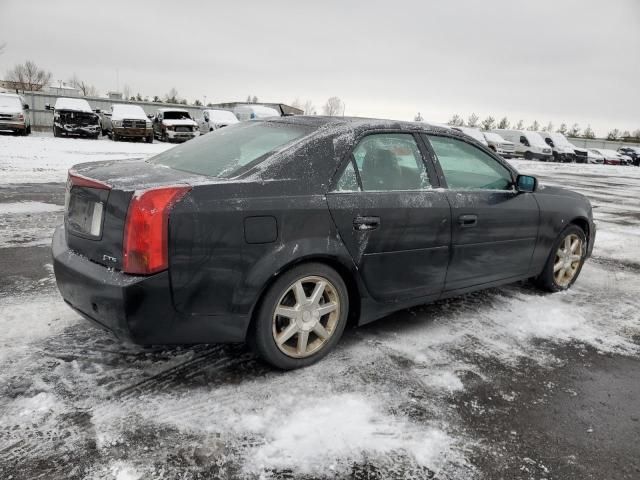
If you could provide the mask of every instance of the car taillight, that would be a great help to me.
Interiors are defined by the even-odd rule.
[[[65,211],[67,211],[69,206],[70,196],[71,189],[75,186],[80,187],[91,188],[105,190],[111,190],[111,186],[104,182],[89,178],[78,173],[74,170],[70,169],[68,172],[67,182],[65,196]]]
[[[191,190],[191,186],[168,186],[140,191],[136,191],[129,205],[124,231],[123,258],[123,265],[122,269],[124,273],[145,275],[156,273],[168,268],[168,221],[171,208]]]

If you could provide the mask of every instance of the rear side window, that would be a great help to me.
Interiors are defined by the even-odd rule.
[[[169,150],[151,159],[151,163],[162,165],[178,170],[215,177],[228,178],[236,176],[262,161],[272,154],[313,131],[312,127],[291,124],[263,122],[248,122],[237,124],[217,130]]]
[[[353,151],[353,156],[360,176],[363,191],[422,190],[432,188],[419,148],[412,134],[374,134],[364,137]],[[338,184],[338,185],[352,183],[344,177],[351,177],[352,174],[348,166]]]
[[[428,136],[428,140],[432,146],[450,189],[475,189],[508,190],[512,188],[512,179],[510,171],[496,160],[476,147],[460,140],[448,137]]]

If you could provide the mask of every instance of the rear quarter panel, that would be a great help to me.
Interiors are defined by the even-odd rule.
[[[263,290],[277,274],[288,266],[307,258],[327,256],[342,262],[346,268],[353,268],[352,262],[338,237],[323,194],[289,195],[279,193],[290,189],[277,182],[265,185],[255,183],[227,185],[211,185],[195,187],[187,199],[176,206],[172,212],[170,223],[170,271],[174,306],[180,313],[218,315],[228,313],[246,314],[251,312]],[[277,232],[273,238],[269,232],[262,241],[249,238],[245,231],[246,219],[255,217],[273,217]]]

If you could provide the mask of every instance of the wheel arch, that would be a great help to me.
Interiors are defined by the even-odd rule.
[[[349,300],[349,315],[347,321],[347,326],[352,326],[357,325],[361,309],[361,288],[357,280],[355,272],[338,257],[326,254],[311,254],[304,256],[298,257],[283,265],[267,280],[261,288],[252,307],[249,315],[250,319],[246,334],[248,338],[253,332],[258,311],[266,294],[273,284],[285,273],[298,266],[310,263],[319,263],[330,267],[335,270],[345,283]]]
[[[582,229],[584,231],[587,241],[587,243],[589,243],[591,234],[589,220],[584,217],[576,217],[569,222],[569,224],[575,225]]]

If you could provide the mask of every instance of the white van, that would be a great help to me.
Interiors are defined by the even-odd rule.
[[[515,155],[523,157],[528,160],[537,159],[543,161],[548,161],[553,159],[552,150],[545,142],[543,138],[538,133],[533,131],[518,130],[495,129],[491,131],[498,134],[505,139],[515,144]]]
[[[475,139],[475,140],[488,147],[488,143],[480,129],[476,128],[459,126],[450,126],[448,127],[459,131]]]
[[[549,146],[552,148],[554,160],[564,162],[570,162],[587,163],[588,159],[588,153],[587,149],[581,149],[570,143],[563,134],[555,132],[538,132]]]
[[[261,105],[252,104],[248,105],[243,105],[237,106],[233,108],[233,112],[237,118],[241,121],[249,120],[259,118],[265,118],[281,116],[280,112],[273,108]]]
[[[22,96],[16,94],[4,93],[0,95],[0,131],[10,131],[18,135],[29,135],[31,132],[31,123],[28,111],[29,107]]]

